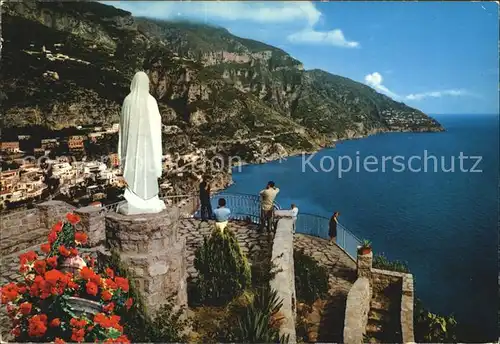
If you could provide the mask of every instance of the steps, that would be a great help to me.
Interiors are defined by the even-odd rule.
[[[368,315],[368,322],[366,328],[366,332],[365,341],[369,343],[397,343],[402,341],[401,335],[399,311],[399,303],[384,295],[373,295],[369,312]]]

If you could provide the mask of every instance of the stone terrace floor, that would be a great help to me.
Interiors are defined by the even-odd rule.
[[[294,238],[294,248],[303,250],[304,253],[312,257],[322,266],[326,267],[329,273],[329,296],[324,307],[318,312],[313,312],[316,314],[315,319],[309,319],[315,322],[320,322],[318,337],[318,342],[343,342],[343,332],[347,294],[356,279],[356,263],[341,249],[336,245],[330,244],[328,240],[301,234],[296,234]]]
[[[195,219],[183,219],[179,225],[179,236],[186,238],[186,247],[187,269],[190,278],[197,277],[197,272],[194,266],[195,253],[196,249],[202,245],[204,236],[209,236],[214,228],[214,221],[206,222]],[[258,233],[258,225],[244,222],[245,221],[231,221],[225,229],[234,232],[242,250],[249,257],[250,263],[254,256],[264,250],[271,250],[270,241],[271,239],[267,233]]]

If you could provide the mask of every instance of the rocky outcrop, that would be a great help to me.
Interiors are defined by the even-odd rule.
[[[280,49],[258,42],[234,36],[224,29],[200,24],[159,21],[133,17],[127,12],[96,2],[79,2],[67,3],[24,1],[4,4],[3,9],[4,48],[0,84],[4,94],[4,126],[13,127],[39,125],[54,129],[86,124],[110,124],[118,121],[121,104],[128,91],[130,79],[136,70],[144,69],[150,76],[152,94],[157,98],[165,127],[180,129],[166,131],[168,138],[165,149],[187,150],[190,143],[195,142],[197,147],[211,147],[221,142],[227,142],[222,151],[244,153],[246,162],[262,162],[299,152],[310,152],[329,145],[335,140],[355,138],[386,131],[439,131],[443,129],[438,123],[421,112],[394,101],[369,87],[345,78],[317,70],[304,71],[301,63]]]

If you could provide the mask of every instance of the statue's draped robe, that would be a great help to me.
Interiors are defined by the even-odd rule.
[[[124,195],[128,203],[121,207],[119,211],[125,214],[155,213],[165,209],[165,203],[158,198],[158,179],[162,173],[162,165],[161,118],[156,100],[149,93],[149,80],[145,72],[139,72],[133,78],[129,93],[123,103],[120,122],[118,152],[124,178],[127,184],[127,188]]]

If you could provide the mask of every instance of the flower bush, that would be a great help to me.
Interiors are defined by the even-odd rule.
[[[127,311],[133,304],[133,300],[129,296],[129,280],[116,275],[110,267],[99,273],[92,257],[80,257],[78,249],[86,244],[88,239],[86,233],[75,230],[75,226],[80,220],[77,214],[66,214],[66,221],[55,224],[48,235],[48,242],[41,245],[40,249],[44,256],[39,256],[36,252],[32,251],[20,255],[20,270],[24,280],[19,283],[9,283],[1,288],[1,301],[6,307],[13,324],[12,332],[17,342],[88,342],[129,343],[128,339],[123,333],[123,327],[120,323],[120,314]],[[80,311],[74,304],[74,297],[88,300],[91,311]]]

